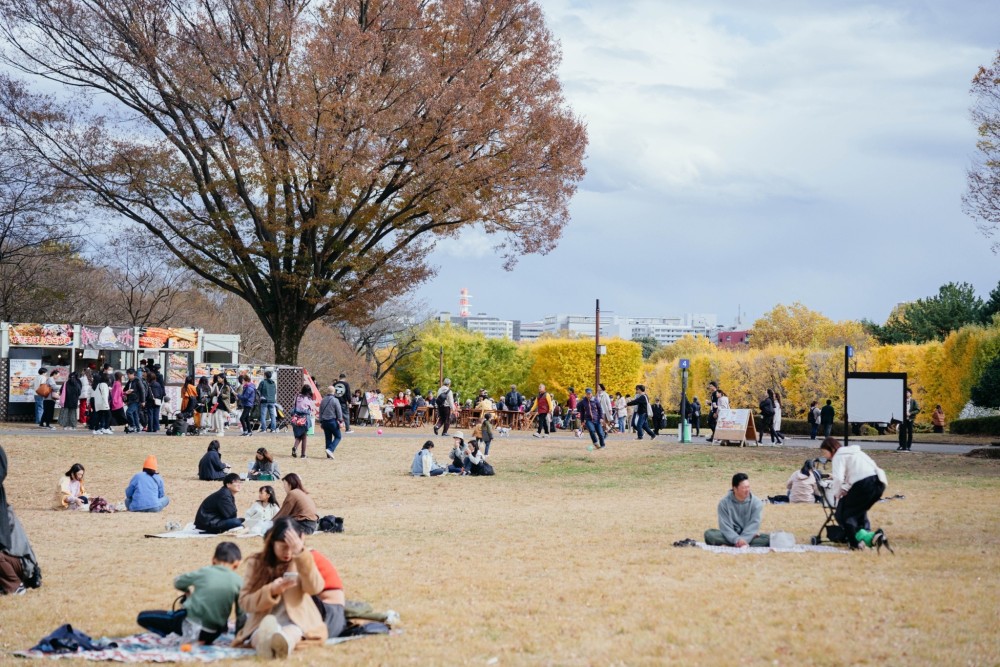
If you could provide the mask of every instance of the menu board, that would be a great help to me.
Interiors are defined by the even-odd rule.
[[[189,363],[189,355],[184,353],[169,353],[167,356],[167,366],[165,380],[167,384],[183,384],[188,375]]]
[[[64,324],[13,323],[9,325],[8,333],[9,345],[14,346],[41,347],[69,347],[73,345],[74,335],[72,325]]]
[[[141,327],[139,331],[138,347],[144,349],[173,349],[196,350],[198,346],[199,331],[197,329],[183,328]]]
[[[99,327],[83,325],[81,329],[81,346],[85,349],[110,350],[133,350],[135,342],[134,329],[130,327],[113,327],[109,326]]]
[[[35,394],[34,389],[35,380],[42,365],[41,360],[33,359],[10,359],[9,396],[8,401],[12,403],[33,403]]]

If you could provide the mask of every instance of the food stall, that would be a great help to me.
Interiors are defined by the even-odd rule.
[[[34,381],[40,367],[61,369],[60,378],[63,382],[72,370],[83,374],[88,367],[98,369],[109,363],[116,371],[137,366],[140,359],[147,359],[160,364],[168,395],[178,406],[180,390],[185,378],[193,373],[195,365],[202,362],[207,349],[214,360],[238,364],[240,336],[230,334],[206,334],[202,329],[163,327],[127,327],[108,325],[21,323],[0,322],[0,375],[5,381],[0,384],[0,421],[32,421],[34,417]]]

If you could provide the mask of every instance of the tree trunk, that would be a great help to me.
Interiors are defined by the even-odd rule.
[[[297,321],[291,316],[276,323],[273,330],[272,340],[274,345],[275,363],[283,365],[296,366],[300,345],[308,324]]]

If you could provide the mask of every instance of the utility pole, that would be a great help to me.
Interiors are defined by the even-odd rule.
[[[443,346],[440,346],[439,351],[439,387],[443,386],[444,378],[444,359]]]
[[[594,389],[595,395],[599,392],[600,378],[601,349],[600,342],[600,302],[597,298],[595,308],[596,319],[595,326],[595,385]]]

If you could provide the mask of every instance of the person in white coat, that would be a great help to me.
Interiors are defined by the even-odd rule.
[[[258,492],[258,498],[250,507],[247,511],[245,516],[244,527],[248,529],[254,529],[260,524],[272,522],[280,507],[273,487],[269,485],[263,485]]]
[[[95,427],[93,433],[96,435],[109,435],[114,432],[110,429],[111,420],[110,397],[110,379],[107,375],[102,373],[98,378],[95,386],[93,392],[95,415]]]

